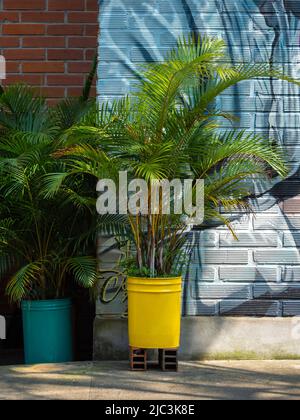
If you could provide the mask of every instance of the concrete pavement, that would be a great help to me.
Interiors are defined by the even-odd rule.
[[[127,362],[90,362],[59,365],[16,366],[0,367],[0,399],[47,400],[53,399],[64,400],[100,400],[104,399],[115,400],[146,400],[150,399],[159,400],[193,399],[200,400],[244,400],[267,399],[300,399],[300,361],[211,361],[207,362],[187,362],[181,363],[179,373],[165,373],[160,371],[134,372],[129,371]]]

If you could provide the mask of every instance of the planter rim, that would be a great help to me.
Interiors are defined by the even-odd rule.
[[[183,277],[184,276],[179,276],[161,277],[152,277],[154,278],[147,277],[129,276],[131,275],[127,276],[128,280],[139,280],[152,282],[161,281],[173,281],[171,282],[178,281],[182,281]]]
[[[64,299],[60,299],[38,300],[34,301],[26,300],[22,301],[21,307],[23,311],[45,311],[54,310],[67,309],[71,307],[72,305],[72,299],[70,298],[62,298]]]
[[[168,293],[174,293],[181,292],[182,288],[182,283],[183,279],[182,277],[164,278],[153,278],[131,277],[129,276],[127,280],[127,288],[128,292],[141,293],[153,293],[157,294]]]

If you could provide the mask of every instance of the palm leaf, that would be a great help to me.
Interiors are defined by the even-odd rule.
[[[85,102],[89,99],[92,86],[96,74],[98,62],[98,57],[96,54],[93,59],[92,68],[88,76],[83,89],[82,95],[79,99]]]
[[[67,271],[71,273],[74,277],[75,281],[81,286],[85,288],[93,288],[98,280],[97,267],[97,259],[92,257],[86,256],[80,257],[75,257],[68,259],[67,264],[66,262]]]
[[[37,262],[32,262],[24,266],[18,271],[17,271],[9,281],[6,290],[6,292],[10,297],[13,302],[19,302],[27,296],[36,283],[38,283],[43,269],[43,263],[39,261],[35,261]]]

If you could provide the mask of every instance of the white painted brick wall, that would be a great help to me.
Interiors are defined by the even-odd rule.
[[[240,240],[236,243],[223,225],[203,232],[197,231],[192,234],[189,252],[190,262],[186,275],[184,298],[184,313],[190,315],[215,315],[290,316],[300,314],[300,256],[298,248],[300,241],[300,185],[298,171],[300,156],[300,88],[279,81],[251,80],[227,90],[222,96],[220,104],[224,110],[236,112],[240,117],[240,126],[267,135],[275,135],[285,145],[293,178],[274,186],[269,195],[258,199],[254,206],[257,212],[256,218],[237,214],[233,226]],[[299,41],[300,25],[299,21],[300,1],[289,1],[275,0],[271,2],[246,0],[101,0],[101,24],[99,77],[98,92],[101,101],[129,93],[133,88],[133,82],[137,76],[139,63],[160,59],[171,46],[175,45],[177,36],[196,30],[223,36],[229,45],[229,52],[232,60],[258,62],[272,58],[282,68],[298,77],[300,68]],[[280,32],[279,44],[274,47],[275,28]],[[284,202],[275,205],[276,200]],[[271,291],[284,291],[279,294]]]

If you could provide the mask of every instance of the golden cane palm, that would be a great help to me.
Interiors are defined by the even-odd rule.
[[[66,193],[62,190],[54,197],[47,193],[43,181],[45,174],[56,171],[62,167],[51,155],[62,144],[58,140],[63,132],[87,113],[93,103],[87,99],[89,84],[85,89],[85,96],[79,99],[64,101],[55,108],[50,109],[43,98],[39,97],[32,89],[22,85],[16,85],[5,88],[0,95],[0,175],[1,179],[0,192],[0,282],[7,284],[6,291],[12,301],[19,302],[23,299],[41,299],[62,297],[71,290],[69,279],[75,279],[82,287],[91,288],[97,281],[97,264],[95,252],[96,220],[94,216],[95,200],[76,195],[75,191],[80,183],[74,179],[68,190],[68,200],[64,199]]]
[[[227,131],[221,130],[223,118],[234,122],[236,117],[216,108],[214,99],[228,88],[244,80],[262,77],[275,77],[294,83],[300,83],[265,64],[255,65],[249,64],[233,66],[226,56],[226,45],[222,40],[208,37],[190,38],[178,41],[178,47],[170,52],[163,62],[147,65],[143,71],[143,77],[130,97],[103,105],[88,116],[84,122],[68,130],[63,141],[64,147],[56,156],[63,159],[68,170],[57,177],[47,177],[48,186],[54,193],[71,177],[79,173],[92,176],[96,179],[111,178],[117,181],[118,171],[127,171],[129,179],[142,178],[150,184],[151,180],[205,179],[205,215],[207,219],[218,218],[231,229],[230,222],[219,213],[218,209],[224,206],[228,212],[240,207],[247,208],[253,177],[267,177],[271,170],[283,178],[287,172],[282,150],[268,139],[251,133],[233,129]],[[141,275],[157,276],[174,274],[176,262],[186,235],[186,229],[183,216],[169,215],[156,215],[128,217],[136,248],[136,268]]]

